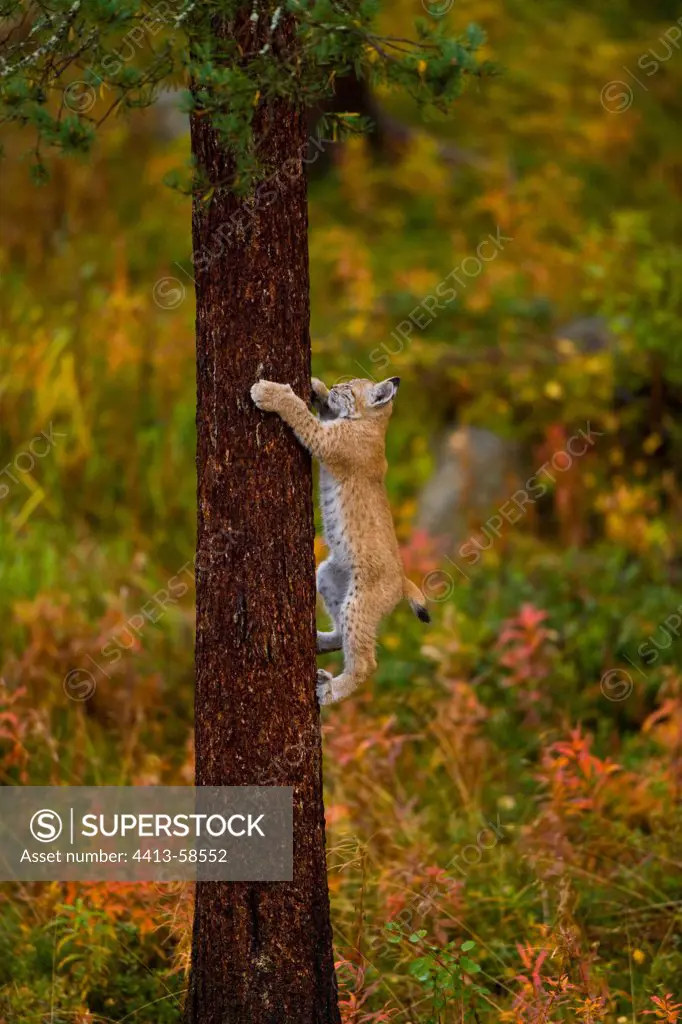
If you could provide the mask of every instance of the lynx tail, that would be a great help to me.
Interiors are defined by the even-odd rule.
[[[405,578],[403,592],[413,612],[423,623],[431,623],[431,617],[427,609],[425,596],[416,585],[412,583],[409,579]]]

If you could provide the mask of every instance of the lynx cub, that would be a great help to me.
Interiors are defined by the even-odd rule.
[[[344,670],[336,677],[323,670],[317,670],[317,692],[320,705],[344,699],[375,671],[375,641],[380,621],[405,596],[415,614],[424,622],[430,621],[422,592],[404,575],[384,481],[386,471],[385,436],[400,378],[394,377],[377,384],[360,378],[328,388],[319,380],[312,380],[312,405],[320,412],[319,420],[288,385],[262,380],[251,386],[251,397],[260,410],[276,412],[292,429],[300,442],[320,461],[320,493],[325,535],[330,554],[317,570],[317,588],[334,623],[332,632],[317,632],[317,649],[319,653],[344,649]]]

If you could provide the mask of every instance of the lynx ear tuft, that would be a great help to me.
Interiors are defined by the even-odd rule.
[[[375,407],[384,405],[392,400],[397,392],[400,381],[400,377],[392,377],[374,386],[371,392],[370,397],[371,404]]]

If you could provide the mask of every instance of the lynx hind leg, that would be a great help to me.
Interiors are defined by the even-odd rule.
[[[317,653],[323,653],[337,651],[342,649],[342,635],[340,627],[340,614],[350,582],[350,571],[338,565],[333,558],[329,558],[318,567],[317,574],[317,588],[322,598],[327,611],[332,619],[334,628],[329,632],[317,631]]]
[[[341,630],[343,638],[344,666],[342,673],[335,677],[319,669],[317,676],[317,696],[320,704],[329,704],[346,698],[373,673],[377,666],[375,654],[377,632],[382,617],[389,611],[382,593],[371,589],[361,594],[351,588],[341,611]]]

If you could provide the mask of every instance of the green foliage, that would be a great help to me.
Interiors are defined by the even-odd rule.
[[[385,926],[389,943],[399,945],[411,944],[406,972],[420,984],[428,996],[431,1015],[423,1017],[423,1024],[438,1024],[446,1016],[459,1015],[460,1020],[476,1020],[474,1009],[488,993],[487,989],[473,980],[481,970],[480,965],[467,955],[476,948],[475,941],[451,942],[441,946],[425,941],[427,933],[423,928],[408,935],[394,922],[389,922]],[[419,953],[419,957],[413,958],[415,952]]]
[[[183,997],[182,979],[170,970],[153,942],[140,931],[139,925],[113,917],[111,904],[100,910],[88,906],[86,900],[79,897],[73,905],[59,904],[52,907],[52,919],[36,923],[29,929],[22,927],[20,907],[25,911],[27,904],[23,901],[12,909],[6,906],[0,916],[0,1014],[9,1021],[49,1018],[57,1024],[66,1024],[74,1019],[89,1020],[120,1020],[130,1015],[142,1024],[171,1024],[177,1020]]]
[[[20,0],[10,0],[2,6],[10,26],[0,70],[0,118],[20,126],[36,139],[32,149],[35,181],[44,181],[47,173],[41,146],[69,156],[91,152],[97,128],[115,111],[145,107],[155,102],[159,89],[185,87],[184,109],[210,119],[234,159],[233,179],[220,185],[245,194],[268,171],[268,156],[254,145],[253,121],[261,108],[279,100],[295,106],[313,106],[333,93],[335,79],[353,73],[373,86],[405,89],[420,106],[447,113],[453,100],[461,93],[466,77],[489,74],[493,67],[478,65],[475,54],[485,40],[481,30],[471,25],[460,39],[449,38],[444,23],[418,18],[414,40],[380,34],[375,27],[382,5],[375,0],[355,0],[347,5],[326,1],[246,4],[241,0],[216,0],[199,4],[192,0],[130,0],[121,4],[104,1],[57,0],[48,11],[37,9],[29,19]],[[344,112],[331,115],[336,140],[365,129],[369,123]],[[195,186],[204,191],[211,184],[195,178]]]
[[[614,327],[629,343],[632,364],[629,368],[632,378],[646,369],[648,357],[654,357],[659,364],[665,363],[665,378],[677,385],[682,384],[682,350],[679,344],[679,313],[682,302],[682,249],[678,244],[658,236],[650,216],[644,211],[626,210],[615,214],[607,232],[601,233],[597,242],[605,256],[590,268],[594,281],[585,287],[585,297],[591,301],[601,292],[604,280],[608,280],[610,287],[603,303],[604,312],[610,317]]]

